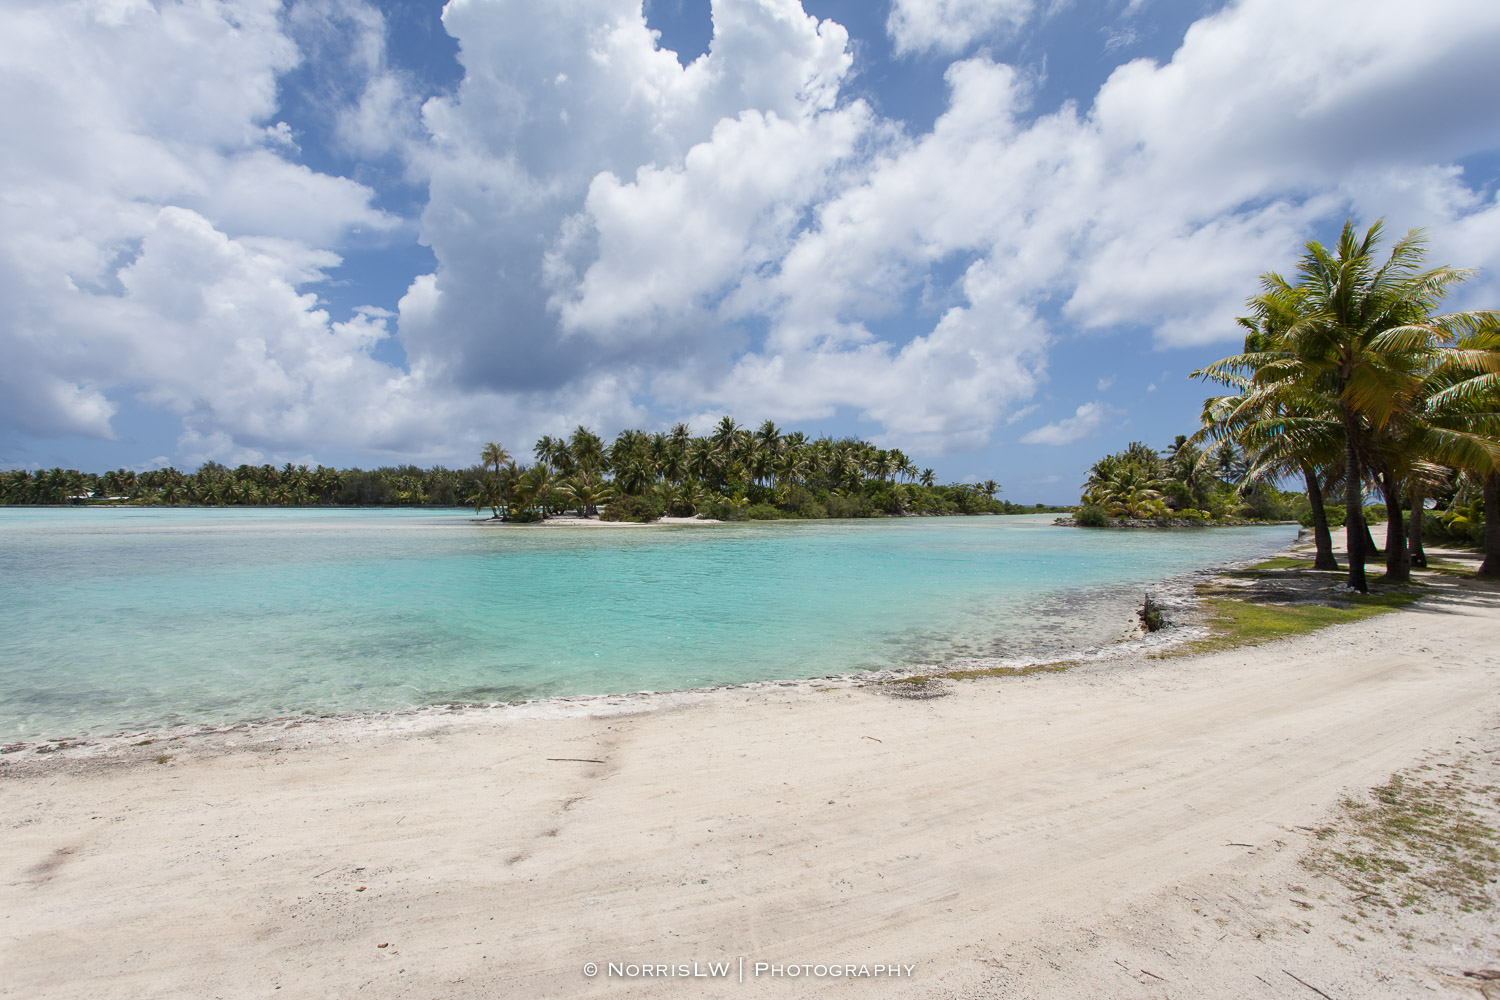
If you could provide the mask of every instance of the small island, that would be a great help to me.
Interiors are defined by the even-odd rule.
[[[665,517],[721,521],[1040,513],[1066,511],[1071,508],[1020,504],[998,499],[998,481],[938,484],[932,468],[918,468],[905,452],[853,438],[810,438],[801,431],[784,432],[768,419],[752,431],[725,415],[708,435],[694,436],[682,421],[664,433],[627,428],[608,443],[582,424],[566,437],[544,436],[534,443],[531,463],[520,461],[498,441],[484,445],[477,465],[464,469],[400,466],[363,470],[300,465],[227,467],[211,461],[189,474],[170,467],[139,473],[122,469],[97,474],[61,469],[0,472],[0,505],[402,506],[469,507],[499,523],[534,523],[565,517],[621,522],[655,522]]]

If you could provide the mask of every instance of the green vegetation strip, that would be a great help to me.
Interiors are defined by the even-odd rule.
[[[1359,621],[1406,607],[1418,600],[1420,595],[1414,591],[1395,591],[1379,594],[1351,595],[1335,604],[1261,604],[1219,593],[1203,597],[1208,614],[1209,636],[1184,645],[1164,655],[1175,656],[1220,651],[1237,647],[1258,645],[1288,637],[1305,634],[1333,625]]]
[[[1247,567],[1248,571],[1258,571],[1282,569],[1312,569],[1314,564],[1312,560],[1290,558],[1284,557],[1275,557]]]
[[[1433,908],[1440,900],[1467,912],[1492,909],[1496,901],[1493,885],[1500,876],[1500,832],[1480,813],[1500,809],[1500,788],[1475,781],[1474,756],[1436,768],[1429,765],[1393,775],[1387,783],[1371,790],[1367,798],[1346,798],[1334,823],[1317,831],[1320,844],[1302,864],[1311,870],[1334,877],[1371,909]]]
[[[1462,562],[1433,557],[1429,557],[1425,567],[1414,567],[1414,572],[1420,572],[1424,570],[1449,575],[1465,577],[1476,577],[1478,567],[1477,563]]]

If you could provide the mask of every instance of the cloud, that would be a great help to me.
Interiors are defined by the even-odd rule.
[[[983,447],[995,427],[1021,418],[1058,367],[1051,356],[1059,334],[1133,337],[1172,347],[1233,341],[1234,318],[1261,271],[1290,264],[1302,240],[1350,212],[1432,227],[1434,259],[1489,268],[1465,294],[1492,301],[1500,258],[1500,202],[1456,163],[1497,147],[1500,7],[1452,0],[1423,4],[1243,0],[1195,23],[1170,61],[1121,64],[1090,100],[1045,109],[1025,76],[981,53],[948,63],[946,105],[930,131],[918,135],[847,92],[854,52],[842,26],[810,17],[796,0],[714,0],[710,51],[686,67],[657,47],[638,0],[562,0],[552,5],[450,0],[443,22],[458,42],[464,77],[454,92],[428,97],[388,59],[382,14],[360,0],[195,0],[158,6],[74,0],[0,11],[0,120],[13,144],[0,169],[1,349],[0,426],[10,432],[109,434],[127,395],[180,416],[185,456],[303,455],[326,449],[454,460],[500,428],[514,440],[591,421],[603,430],[709,412],[796,422],[850,414],[873,423],[875,437],[923,454]],[[373,169],[342,178],[300,160],[315,145],[390,164],[428,189],[419,229],[438,266],[412,279],[393,316],[369,308],[333,316],[317,296],[350,248],[410,223],[381,210]],[[887,26],[898,52],[939,57],[1026,30],[1037,3],[896,0]],[[324,101],[310,117],[327,135],[294,135],[277,95],[294,72]],[[1108,414],[1096,402],[1022,440],[1047,444],[1090,433]],[[406,369],[375,360],[389,337],[400,337]]]
[[[0,201],[0,289],[12,305],[0,323],[7,363],[0,375],[0,425],[7,433],[84,434],[111,439],[122,396],[180,416],[183,456],[243,458],[344,449],[404,456],[452,454],[452,435],[478,436],[495,420],[542,421],[527,413],[557,404],[617,421],[631,414],[612,378],[584,380],[552,398],[498,399],[492,392],[456,395],[419,368],[408,373],[372,359],[371,352],[390,333],[388,312],[367,307],[335,320],[310,292],[340,263],[339,245],[399,224],[375,206],[372,189],[286,159],[298,150],[285,123],[276,122],[276,78],[299,61],[274,3],[246,1],[234,4],[111,5],[82,2],[10,9],[3,15],[7,75],[0,115],[19,152],[0,165],[0,180],[19,196]]]
[[[1022,443],[1057,446],[1070,444],[1093,435],[1103,426],[1105,421],[1123,415],[1123,411],[1118,410],[1100,401],[1095,401],[1078,406],[1073,416],[1032,430],[1021,438]]]
[[[364,0],[294,0],[287,9],[285,20],[288,31],[302,55],[302,65],[313,80],[308,90],[313,108],[343,151],[366,160],[392,154],[406,161],[418,155],[423,138],[420,122],[422,98],[417,84],[410,74],[392,66],[386,48],[387,25],[383,13]]]
[[[962,52],[978,40],[993,35],[1007,35],[1017,30],[1029,19],[1037,5],[1036,0],[893,0],[886,27],[897,53],[902,55],[930,51],[949,53]]]

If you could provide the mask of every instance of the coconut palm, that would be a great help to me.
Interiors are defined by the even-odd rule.
[[[711,440],[721,452],[726,453],[731,451],[739,427],[732,418],[726,415],[719,422],[716,426]]]
[[[1161,491],[1165,484],[1152,463],[1148,464],[1127,449],[1127,452],[1109,456],[1095,463],[1085,490],[1086,502],[1104,507],[1110,515],[1135,518],[1157,516],[1166,512]],[[1151,452],[1151,461],[1155,463],[1155,453]]]
[[[605,461],[603,440],[580,424],[575,430],[569,440],[568,450],[572,463],[581,469],[592,472],[602,467]]]
[[[1170,464],[1181,481],[1203,487],[1204,473],[1211,464],[1233,473],[1237,464],[1233,455],[1198,451],[1196,445],[1204,440],[1240,441],[1249,455],[1242,477],[1250,485],[1295,474],[1302,475],[1311,509],[1315,543],[1314,569],[1338,570],[1324,503],[1323,486],[1338,474],[1325,471],[1338,464],[1343,452],[1343,428],[1330,396],[1308,391],[1292,379],[1257,381],[1256,376],[1218,368],[1193,372],[1191,377],[1206,378],[1239,390],[1239,394],[1206,399],[1198,433],[1180,442]],[[1288,318],[1272,312],[1267,304],[1260,303],[1257,317],[1240,317],[1239,324],[1248,330],[1244,345],[1245,357],[1262,358]]]
[[[492,511],[492,519],[500,519],[501,494],[498,479],[485,477],[477,486],[468,498],[468,502],[473,505],[476,515],[485,507],[490,507]]]
[[[614,498],[614,493],[609,484],[596,481],[589,473],[582,472],[565,482],[558,488],[558,493],[577,509],[581,517],[597,516],[599,506],[607,504]]]
[[[1412,483],[1413,534],[1410,549],[1413,561],[1425,566],[1425,557],[1421,550],[1420,521],[1424,487],[1443,478],[1441,466],[1456,470],[1483,481],[1486,500],[1486,555],[1479,572],[1486,575],[1500,575],[1500,540],[1494,529],[1499,522],[1500,480],[1500,326],[1490,323],[1458,336],[1450,349],[1440,352],[1430,370],[1424,375],[1412,416],[1401,429],[1406,433],[1401,443],[1416,460]]]
[[[1308,393],[1322,393],[1332,400],[1344,430],[1346,531],[1349,542],[1349,587],[1366,592],[1363,487],[1367,473],[1385,476],[1384,483],[1392,483],[1396,471],[1381,465],[1374,438],[1391,422],[1414,407],[1423,371],[1429,366],[1434,351],[1453,339],[1455,329],[1479,326],[1494,313],[1469,312],[1436,317],[1432,315],[1445,292],[1472,272],[1446,267],[1422,270],[1425,253],[1422,236],[1415,230],[1395,243],[1384,263],[1376,259],[1383,226],[1377,221],[1361,237],[1350,220],[1332,251],[1316,241],[1308,242],[1294,283],[1273,272],[1262,277],[1262,293],[1250,301],[1259,315],[1276,316],[1272,339],[1255,350],[1210,366],[1205,372],[1248,374],[1258,383],[1287,381]],[[1405,549],[1399,506],[1388,505],[1393,543]]]

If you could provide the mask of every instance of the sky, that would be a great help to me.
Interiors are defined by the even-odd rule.
[[[290,0],[3,0],[0,28],[0,468],[195,468],[203,462],[474,465],[483,442],[497,439],[525,458],[538,435],[689,424],[702,433],[721,417],[897,446],[943,481],[997,480],[1015,502],[1074,502],[1092,461],[1137,439],[1159,447],[1194,429],[1208,386],[1187,374],[1238,348],[1235,319],[1267,270],[1291,271],[1306,240],[1332,240],[1345,220],[1427,230],[1431,262],[1477,269],[1451,307],[1500,306],[1500,5],[1490,0],[1091,0]]]

